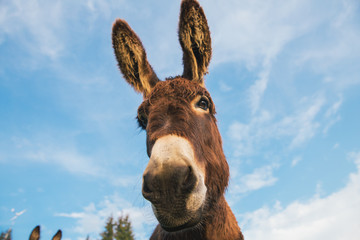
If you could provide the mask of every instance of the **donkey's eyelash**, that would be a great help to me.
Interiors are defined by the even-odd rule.
[[[137,116],[136,118],[139,126],[141,128],[144,130],[146,130],[147,122],[147,118],[142,116],[142,117]]]

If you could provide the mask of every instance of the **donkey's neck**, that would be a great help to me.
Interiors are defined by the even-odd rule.
[[[210,211],[208,216],[202,225],[193,229],[189,230],[185,230],[180,232],[170,233],[162,229],[160,225],[158,225],[151,236],[150,240],[244,240],[243,236],[238,225],[235,217],[227,203],[223,195],[219,200],[213,207],[212,211]]]
[[[215,207],[214,205],[214,210],[213,217],[207,221],[206,226],[206,234],[204,239],[209,240],[242,240],[244,239],[239,227],[236,219],[228,204],[223,195],[219,200]]]

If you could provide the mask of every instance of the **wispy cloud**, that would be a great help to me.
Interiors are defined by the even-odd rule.
[[[342,96],[345,88],[351,84],[360,82],[358,61],[354,60],[360,58],[360,48],[352,49],[360,39],[359,24],[356,20],[356,12],[360,5],[354,0],[342,1],[333,1],[325,11],[321,2],[293,0],[285,3],[275,0],[264,3],[260,1],[240,2],[235,0],[224,3],[204,3],[205,7],[212,10],[208,17],[211,24],[214,41],[214,55],[215,65],[225,62],[235,62],[240,65],[245,65],[249,71],[255,73],[257,77],[247,90],[247,99],[250,115],[248,121],[236,121],[229,127],[228,134],[233,140],[235,156],[249,155],[268,143],[269,139],[279,141],[286,140],[288,148],[292,150],[302,146],[320,132],[325,134],[342,118],[338,113],[344,100]],[[273,92],[267,95],[268,89],[280,91],[281,97],[274,96]],[[311,78],[311,84],[307,78],[309,73],[313,73],[318,76]],[[277,78],[281,71],[281,83]],[[319,36],[318,31],[327,31]]]
[[[62,213],[57,213],[56,216],[74,219],[75,221],[75,225],[73,229],[69,229],[68,231],[72,231],[84,235],[90,234],[90,236],[97,237],[100,232],[102,231],[106,221],[111,215],[116,219],[124,214],[129,216],[131,222],[134,229],[136,239],[147,239],[146,233],[149,227],[153,227],[156,225],[156,221],[151,211],[151,207],[142,207],[144,208],[135,207],[117,194],[111,196],[107,196],[100,202],[96,204],[92,203],[82,209],[84,210],[80,212]]]
[[[302,157],[301,156],[297,156],[294,158],[293,159],[291,163],[292,168],[293,167],[297,165],[302,159]]]
[[[336,114],[341,106],[343,102],[343,98],[341,95],[338,100],[339,101],[337,101],[332,105],[330,107],[326,112],[325,116],[328,117],[330,117]]]
[[[247,124],[242,123],[237,121],[230,125],[228,133],[229,137],[233,140],[233,144],[235,149],[235,156],[247,155],[251,155],[254,151],[254,144],[259,141],[262,136],[267,134],[265,127],[272,119],[272,117],[270,113],[266,111],[262,111],[261,113],[256,116],[252,118],[251,122]],[[258,128],[259,126],[263,126],[263,129]]]
[[[351,45],[345,48],[345,44],[339,44],[338,39],[348,40],[352,42],[359,37],[356,20],[356,12],[358,9],[358,2],[353,0],[341,1],[331,1],[326,10],[323,9],[323,4],[321,1],[299,0],[294,0],[285,2],[277,0],[273,0],[265,2],[257,0],[248,2],[231,0],[224,2],[218,3],[214,1],[208,2],[204,2],[203,4],[210,14],[208,16],[212,30],[214,41],[214,48],[215,54],[214,61],[220,62],[227,61],[245,62],[249,68],[259,66],[267,66],[283,51],[287,44],[302,37],[310,36],[325,25],[329,26],[333,39],[327,39],[326,44],[317,51],[311,46],[305,50],[307,59],[313,58],[310,54],[316,52],[329,55],[335,52],[339,53],[348,54]],[[322,45],[324,39],[315,39],[311,42]],[[335,48],[329,48],[328,44],[332,45]],[[356,49],[356,55],[360,49]],[[343,34],[349,34],[347,37]],[[324,61],[325,64],[330,61]],[[304,49],[297,49],[301,51]]]
[[[246,65],[249,71],[256,73],[257,77],[247,90],[247,100],[251,115],[248,122],[234,122],[230,127],[228,132],[235,141],[235,155],[242,155],[254,152],[254,147],[263,144],[269,139],[291,137],[289,148],[295,149],[301,146],[321,131],[326,134],[333,125],[340,121],[341,117],[337,113],[342,105],[343,101],[342,95],[345,88],[353,83],[360,83],[359,73],[359,64],[360,48],[355,47],[360,40],[359,24],[356,20],[356,13],[359,8],[358,2],[353,0],[343,1],[333,1],[325,11],[321,2],[293,0],[285,3],[275,0],[264,3],[261,1],[241,2],[233,0],[222,3],[204,3],[206,8],[213,10],[208,18],[211,24],[214,41],[214,65],[225,62],[235,62],[240,65]],[[269,88],[289,94],[286,99],[282,98],[278,103],[273,93],[266,95]],[[311,84],[303,83],[309,81],[306,76],[309,72],[317,75]],[[329,108],[328,104],[334,100],[334,95],[340,96],[336,102]],[[276,79],[278,72],[282,72],[281,76],[282,82]],[[286,113],[281,114],[286,105]],[[323,116],[323,108],[328,108]],[[326,31],[319,35],[317,31]],[[297,103],[298,99],[304,103]],[[305,84],[308,88],[303,90]]]
[[[341,118],[339,114],[337,114],[343,102],[343,98],[341,95],[338,100],[326,111],[325,116],[326,118],[331,119],[325,126],[323,129],[323,133],[326,134],[332,126],[336,123],[341,120]]]
[[[224,3],[217,3],[213,1],[209,4],[203,3],[210,11],[213,14],[209,16],[215,39],[214,46],[216,61],[220,62],[225,61],[245,61],[248,67],[253,67],[259,64],[266,66],[273,60],[287,43],[297,37],[301,36],[315,28],[327,17],[325,12],[320,13],[315,9],[309,8],[311,1],[293,1],[281,2],[277,0],[269,1],[265,3],[261,1],[241,2],[233,0]]]
[[[360,221],[360,153],[356,152],[349,155],[357,165],[357,172],[350,174],[348,182],[346,186],[340,190],[326,197],[321,198],[318,193],[311,199],[305,202],[296,201],[283,208],[279,202],[272,208],[265,206],[253,212],[250,212],[242,216],[243,219],[241,225],[243,228],[244,234],[247,238],[255,240],[267,239],[272,240],[293,239],[297,240],[304,239],[316,240],[321,239],[330,239],[339,240],[343,239],[356,240],[360,233],[360,229],[358,225]]]
[[[273,171],[279,166],[275,165],[267,165],[269,166],[265,166],[258,168],[256,168],[252,173],[246,174],[240,177],[240,179],[232,179],[232,184],[230,189],[230,193],[233,194],[242,194],[260,189],[266,187],[272,186],[276,183],[278,179],[277,178],[273,176]]]
[[[54,164],[63,167],[67,171],[74,174],[83,174],[95,176],[100,176],[104,175],[104,169],[100,165],[96,164],[94,160],[79,153],[75,147],[68,143],[60,142],[56,145],[53,139],[49,139],[40,141],[35,138],[30,140],[26,138],[21,138],[13,137],[12,141],[15,146],[17,150],[15,155],[12,154],[7,156],[8,159],[24,159],[27,161],[36,162],[46,164]]]
[[[291,140],[288,146],[289,149],[293,149],[299,147],[314,136],[320,124],[317,119],[325,103],[325,99],[320,95],[316,95],[310,98],[303,98],[300,103],[297,110],[289,115],[279,119],[274,116],[268,111],[263,111],[253,116],[248,124],[244,124],[239,122],[234,122],[229,128],[228,135],[234,140],[233,142],[235,149],[235,156],[250,155],[254,153],[255,147],[260,148],[270,140],[274,139],[277,140],[286,139],[290,138]]]
[[[79,147],[74,140],[75,136],[69,135],[66,136],[67,141],[63,140],[64,135],[59,138],[61,139],[55,139],[49,135],[36,136],[32,136],[32,138],[20,137],[13,137],[7,144],[6,148],[2,148],[4,159],[3,161],[25,164],[29,162],[38,164],[43,166],[58,167],[64,171],[77,176],[89,176],[104,180],[113,186],[122,187],[133,187],[135,183],[140,183],[141,176],[137,173],[133,173],[133,175],[118,170],[118,167],[122,165],[121,160],[116,156],[110,156],[108,160],[103,152],[99,155],[94,152],[92,155],[86,154],[80,151]]]
[[[61,35],[64,31],[61,25],[64,9],[61,1],[50,3],[36,0],[26,1],[15,0],[10,2],[2,2],[2,17],[0,20],[1,29],[0,34],[3,40],[12,41],[17,41],[19,45],[24,51],[28,50],[33,53],[33,55],[43,54],[51,59],[56,59],[61,53],[64,47],[64,43],[61,41],[62,37]],[[27,55],[25,51],[23,55]]]
[[[296,134],[290,145],[290,149],[296,147],[302,144],[306,141],[313,137],[317,128],[319,127],[319,123],[315,119],[318,114],[325,103],[325,99],[320,96],[315,98],[313,102],[308,108],[292,117],[287,117],[281,122],[279,127],[279,131],[285,133],[283,130],[291,132]]]
[[[16,215],[14,216],[9,220],[12,222],[13,222],[19,217],[24,214],[27,210],[25,209],[19,212],[15,212],[15,209],[11,209],[11,213],[12,212]]]
[[[0,33],[0,45],[6,41],[15,43],[23,54],[22,61],[27,58],[30,63],[36,64],[44,56],[46,61],[40,61],[43,63],[48,61],[53,62],[58,60],[65,55],[71,54],[71,48],[77,43],[78,39],[82,39],[82,34],[84,29],[93,30],[96,22],[99,18],[106,19],[110,17],[113,10],[117,9],[121,5],[124,9],[126,6],[122,0],[116,1],[106,1],[90,0],[78,2],[76,1],[57,1],[49,2],[41,0],[30,0],[28,1],[18,0],[1,2]],[[76,26],[80,27],[76,31],[76,36],[73,31]]]
[[[260,72],[260,74],[259,79],[255,81],[255,83],[249,88],[248,92],[249,96],[249,100],[252,114],[254,115],[258,110],[260,106],[263,94],[265,93],[268,84],[269,78],[269,68],[267,68]]]

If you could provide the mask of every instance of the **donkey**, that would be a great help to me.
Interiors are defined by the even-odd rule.
[[[184,68],[182,76],[170,77],[161,82],[148,62],[145,50],[139,38],[125,20],[117,19],[113,25],[112,34],[112,42],[119,68],[127,82],[138,92],[143,93],[143,101],[138,109],[137,120],[140,127],[147,132],[146,144],[149,161],[143,175],[142,195],[151,202],[153,211],[159,223],[150,238],[152,240],[182,240],[186,239],[209,240],[240,240],[244,239],[235,217],[225,199],[224,195],[229,179],[229,167],[222,148],[222,140],[216,124],[215,107],[210,95],[204,84],[204,76],[207,72],[212,53],[210,33],[204,12],[197,0],[182,0],[181,5],[178,35],[183,52],[183,62]]]
[[[39,240],[40,238],[40,227],[39,225],[35,227],[32,231],[30,235],[29,240]],[[61,240],[62,235],[62,231],[60,230],[58,230],[56,234],[53,236],[52,240]]]

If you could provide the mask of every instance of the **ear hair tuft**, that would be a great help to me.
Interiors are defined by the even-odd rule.
[[[182,0],[179,25],[179,39],[183,52],[183,60],[184,68],[183,77],[198,82],[202,85],[204,85],[203,76],[207,73],[208,65],[209,65],[212,53],[210,32],[205,14],[199,3],[195,0]]]
[[[117,19],[113,25],[112,36],[112,41],[115,54],[121,72],[128,83],[133,86],[135,90],[144,94],[144,97],[150,93],[152,88],[154,87],[159,80],[157,77],[150,64],[148,63],[145,50],[139,38],[135,33],[130,27],[127,22],[121,19]]]

